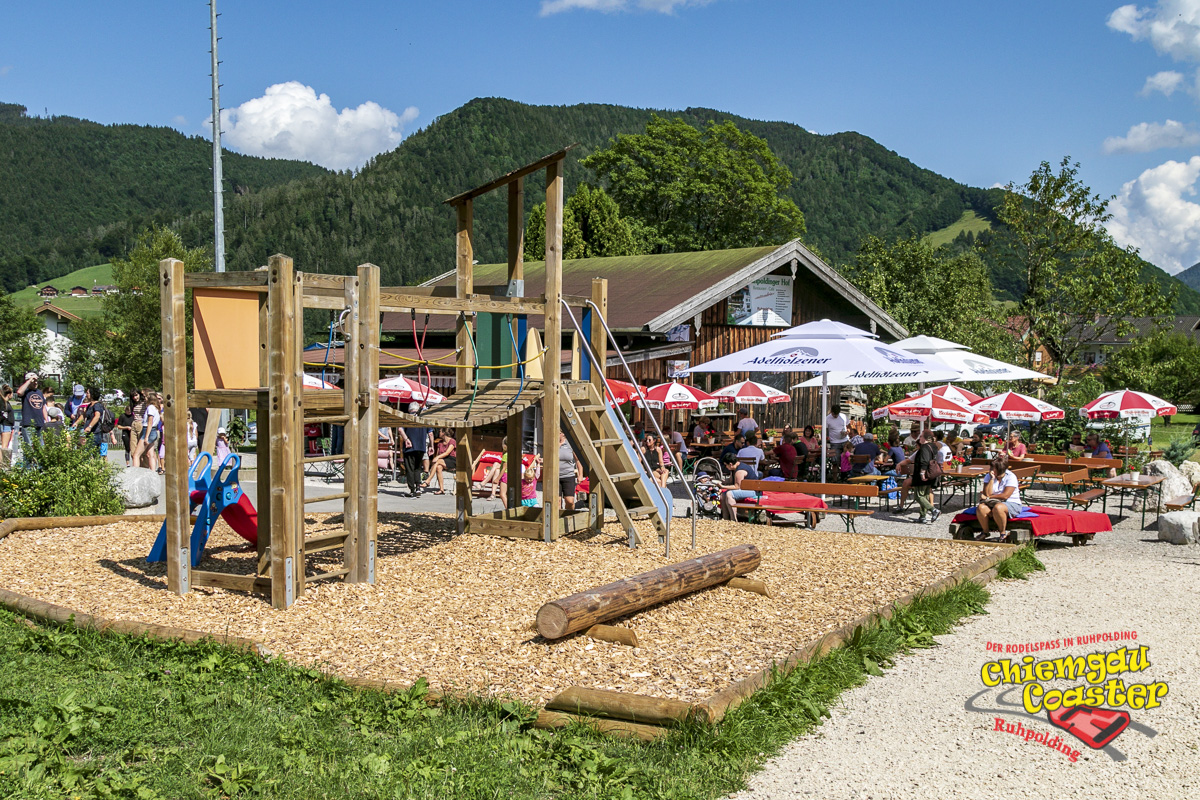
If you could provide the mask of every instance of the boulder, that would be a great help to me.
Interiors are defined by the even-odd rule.
[[[1158,526],[1158,538],[1176,545],[1197,544],[1200,533],[1200,512],[1192,511],[1176,511],[1160,515]]]
[[[1179,468],[1181,473],[1189,479],[1193,488],[1200,483],[1200,463],[1188,460],[1182,463]]]
[[[120,472],[118,482],[127,508],[144,508],[156,505],[164,490],[164,478],[151,469],[136,467],[132,467]]]
[[[1193,490],[1192,484],[1176,467],[1166,460],[1160,459],[1151,462],[1143,468],[1143,473],[1150,475],[1162,475],[1166,479],[1160,484],[1161,490],[1161,495],[1154,491],[1148,492],[1149,503],[1145,510],[1152,512],[1166,512],[1165,502],[1169,499],[1183,495],[1190,495]],[[1132,507],[1135,511],[1142,512],[1143,500],[1140,494],[1133,502]]]

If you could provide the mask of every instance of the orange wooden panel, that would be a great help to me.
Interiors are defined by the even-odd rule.
[[[194,288],[193,293],[193,329],[195,386],[196,390],[217,389],[245,389],[259,387],[259,292],[214,288]]]

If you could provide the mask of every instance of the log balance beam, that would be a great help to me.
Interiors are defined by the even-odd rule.
[[[544,604],[536,614],[536,631],[547,640],[554,640],[608,621],[678,597],[728,581],[757,569],[761,563],[761,553],[754,544],[745,544],[663,567]]]

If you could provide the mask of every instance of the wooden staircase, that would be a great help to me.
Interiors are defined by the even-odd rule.
[[[633,520],[637,517],[648,517],[662,542],[667,534],[665,515],[671,514],[671,499],[668,492],[665,499],[656,486],[624,429],[614,417],[617,412],[609,408],[591,383],[584,381],[564,381],[560,386],[560,403],[563,428],[576,447],[577,454],[595,477],[603,494],[634,545],[642,543]]]

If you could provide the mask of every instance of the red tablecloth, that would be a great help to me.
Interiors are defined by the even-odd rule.
[[[1029,526],[1033,537],[1055,534],[1085,534],[1112,531],[1110,518],[1104,513],[1035,506],[1029,509],[1038,516],[1033,518],[1011,520],[1010,524],[1023,523]],[[960,513],[952,519],[954,523],[977,522],[974,511]]]
[[[767,506],[777,506],[802,510],[825,509],[829,506],[819,497],[805,494],[789,492],[763,492],[758,503]],[[741,502],[757,502],[752,499]],[[776,513],[789,513],[787,512],[772,512]]]

